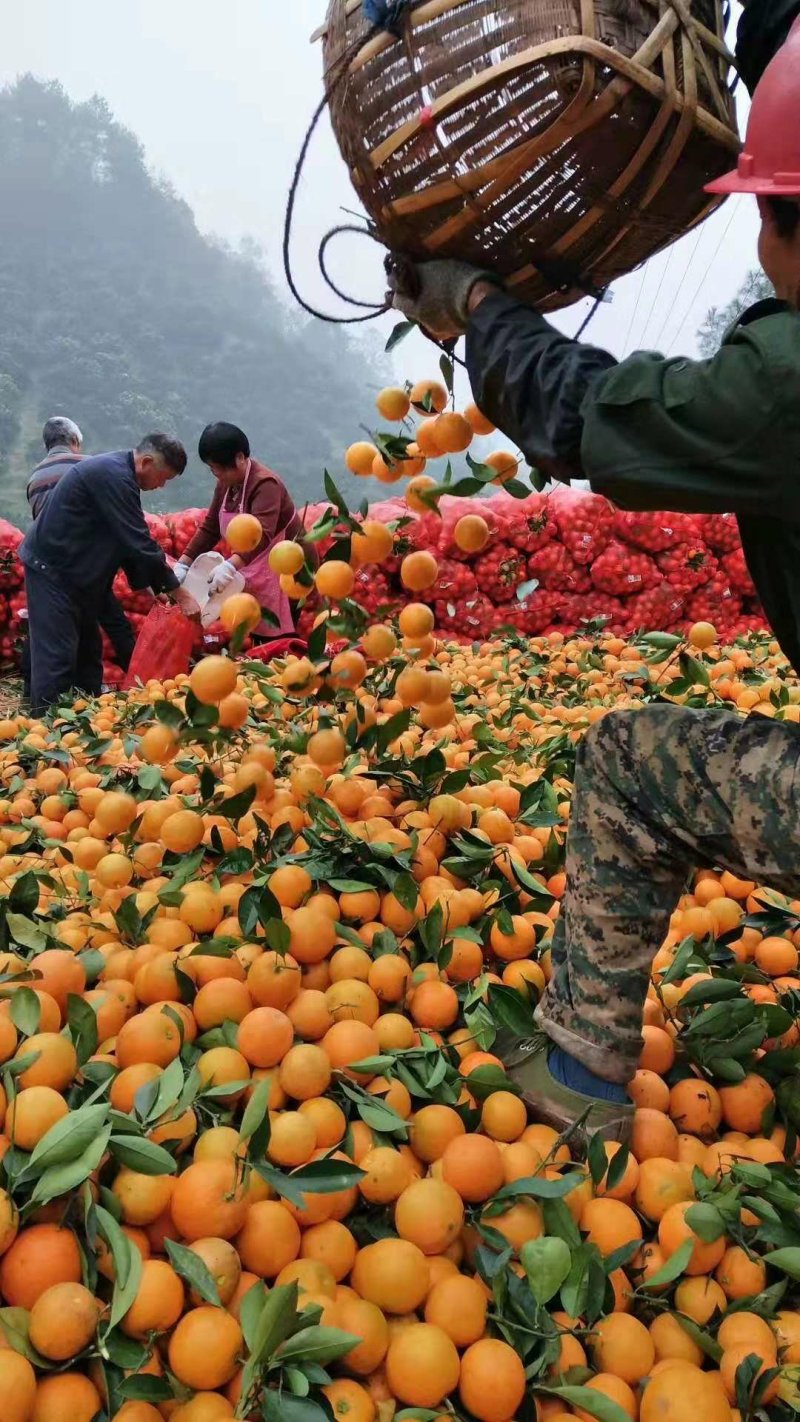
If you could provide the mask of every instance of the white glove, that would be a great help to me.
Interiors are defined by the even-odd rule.
[[[172,565],[172,571],[180,584],[183,583],[189,571],[190,565],[179,562]]]
[[[229,560],[225,560],[215,571],[209,580],[209,596],[223,592],[234,579],[238,571],[237,567]]]

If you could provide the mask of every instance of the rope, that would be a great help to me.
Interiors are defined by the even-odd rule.
[[[320,269],[327,285],[338,297],[350,305],[366,308],[365,314],[354,316],[334,316],[319,310],[303,297],[297,286],[292,269],[291,252],[292,231],[297,197],[309,148],[321,118],[327,107],[331,97],[345,77],[351,60],[361,47],[381,31],[381,25],[375,25],[365,36],[361,37],[341,56],[339,72],[325,91],[315,110],[306,132],[295,164],[286,204],[282,250],[284,272],[290,291],[301,308],[308,314],[328,324],[356,324],[371,320],[389,310],[392,302],[388,299],[379,304],[360,301],[348,296],[337,287],[327,271],[326,262],[327,247],[332,239],[343,232],[357,232],[377,241],[377,237],[370,230],[349,226],[334,227],[323,237],[319,250]]]
[[[584,333],[593,319],[603,301],[604,293],[596,296],[591,308],[579,327],[573,339],[577,342]]]

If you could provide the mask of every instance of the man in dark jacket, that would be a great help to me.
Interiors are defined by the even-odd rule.
[[[477,405],[548,475],[564,482],[580,477],[624,509],[736,513],[747,563],[777,640],[800,673],[800,49],[800,20],[757,88],[739,169],[710,185],[712,191],[757,194],[761,219],[758,257],[777,294],[744,314],[711,360],[668,359],[642,351],[618,363],[609,353],[570,340],[485,275],[458,262],[438,261],[396,271],[395,305],[440,339],[466,331],[468,368]],[[795,897],[800,895],[800,737],[795,726],[774,719],[653,705],[640,711],[613,713],[590,730],[579,749],[567,856],[567,886],[553,951],[554,977],[536,1013],[542,1036],[500,1046],[533,1111],[562,1129],[589,1111],[585,1131],[625,1139],[632,1122],[626,1087],[636,1068],[641,1046],[642,1011],[652,964],[687,876],[697,865],[715,865]]]
[[[157,433],[147,436],[135,450],[102,454],[82,460],[60,477],[21,546],[20,555],[25,568],[31,648],[31,700],[34,714],[39,714],[74,687],[94,695],[99,692],[102,678],[101,638],[97,621],[98,610],[122,564],[133,587],[169,593],[192,617],[200,611],[192,598],[182,590],[161,549],[149,533],[141,505],[141,492],[158,489],[183,472],[187,461],[183,445],[166,435]]]
[[[45,423],[42,433],[46,456],[35,468],[28,482],[26,492],[33,519],[37,518],[44,508],[50,494],[65,473],[82,459],[83,436],[77,424],[66,416],[52,416]],[[125,671],[129,666],[136,640],[134,631],[115,595],[109,588],[107,596],[98,609],[98,622],[110,640],[117,664]],[[22,654],[22,667],[26,696],[30,696],[30,644],[26,637]]]

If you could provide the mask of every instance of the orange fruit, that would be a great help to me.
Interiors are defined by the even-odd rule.
[[[430,1177],[414,1181],[405,1188],[397,1200],[394,1213],[395,1227],[400,1238],[415,1244],[426,1255],[442,1254],[458,1238],[464,1222],[464,1205],[456,1190],[445,1182]]]
[[[225,533],[225,541],[235,554],[248,554],[258,548],[265,536],[263,527],[258,519],[254,515],[246,513],[239,513],[230,520]]]
[[[0,1393],[3,1399],[3,1412],[4,1422],[29,1422],[33,1415],[37,1389],[37,1379],[31,1364],[22,1355],[4,1347],[0,1353]]]
[[[279,1201],[262,1200],[251,1205],[235,1242],[243,1267],[260,1278],[274,1278],[289,1264],[299,1257],[301,1238],[299,1226],[290,1211]]]
[[[640,1413],[640,1422],[695,1422],[695,1418],[702,1417],[704,1422],[731,1422],[731,1411],[722,1388],[713,1376],[690,1364],[677,1361],[651,1378],[643,1391]]]
[[[385,1312],[395,1314],[407,1314],[419,1308],[429,1291],[430,1271],[426,1256],[413,1244],[402,1239],[384,1238],[362,1248],[358,1253],[351,1276],[352,1285],[359,1295],[375,1304]]]
[[[336,1326],[362,1340],[346,1354],[343,1361],[348,1370],[362,1377],[371,1374],[382,1364],[388,1350],[390,1338],[389,1328],[383,1312],[374,1304],[358,1298],[346,1298],[337,1304],[336,1315]]]
[[[344,1378],[335,1380],[322,1388],[336,1422],[374,1422],[377,1414],[376,1406],[369,1392],[360,1384],[351,1379]]]
[[[772,1088],[764,1078],[754,1073],[749,1073],[741,1082],[731,1085],[722,1086],[719,1093],[724,1120],[731,1129],[743,1132],[748,1135],[759,1135],[763,1133],[763,1121],[774,1106],[774,1093]]]
[[[235,690],[237,681],[237,669],[235,661],[220,655],[211,655],[203,658],[192,670],[189,681],[190,688],[197,699],[205,704],[218,704]]]
[[[526,1381],[524,1366],[518,1355],[508,1343],[497,1339],[487,1338],[476,1342],[467,1349],[461,1361],[459,1396],[466,1409],[481,1422],[505,1422],[514,1415],[525,1395]]]
[[[452,1341],[443,1330],[428,1324],[414,1323],[395,1335],[390,1343],[386,1357],[386,1376],[392,1395],[405,1404],[426,1408],[436,1408],[459,1384],[460,1366],[458,1353]]]
[[[486,1290],[478,1280],[461,1275],[457,1271],[440,1279],[432,1288],[425,1303],[425,1321],[443,1330],[460,1350],[477,1342],[485,1333],[488,1304]]]
[[[648,1374],[655,1360],[655,1349],[653,1340],[642,1322],[628,1313],[615,1312],[597,1321],[590,1344],[594,1362],[599,1371],[612,1374],[632,1386],[637,1386]]]
[[[642,1227],[634,1211],[624,1202],[609,1198],[595,1198],[587,1201],[583,1208],[580,1219],[580,1227],[587,1235],[589,1242],[596,1244],[603,1256],[607,1257],[631,1241],[640,1241],[642,1237]]]
[[[483,1202],[495,1194],[505,1183],[503,1156],[497,1144],[488,1137],[471,1133],[456,1137],[449,1142],[441,1158],[442,1166],[442,1177],[446,1183],[453,1187],[464,1201],[474,1204]]]
[[[205,1305],[194,1309],[183,1315],[170,1338],[168,1352],[170,1369],[181,1383],[195,1390],[212,1390],[220,1388],[230,1381],[236,1371],[243,1342],[240,1325],[228,1312]]]
[[[53,1032],[42,1032],[27,1038],[24,1051],[25,1055],[35,1055],[36,1059],[17,1077],[20,1088],[46,1086],[57,1092],[62,1092],[71,1084],[77,1072],[77,1056],[71,1040]]]
[[[481,1114],[481,1124],[487,1135],[496,1141],[508,1143],[518,1141],[527,1127],[527,1111],[521,1099],[510,1092],[501,1090],[493,1092],[484,1102]]]
[[[101,1310],[95,1298],[81,1283],[57,1283],[45,1290],[34,1303],[29,1320],[29,1336],[32,1346],[45,1357],[56,1362],[64,1362],[81,1352],[94,1337]]]
[[[47,1375],[39,1381],[33,1411],[30,1416],[30,1422],[76,1422],[91,1422],[102,1409],[101,1397],[97,1389],[88,1377],[76,1372],[66,1372]]]
[[[726,1241],[724,1236],[712,1242],[705,1242],[695,1235],[685,1217],[687,1212],[691,1207],[691,1201],[673,1203],[666,1211],[659,1224],[658,1235],[659,1243],[666,1258],[670,1258],[685,1240],[693,1240],[693,1251],[684,1272],[691,1276],[709,1273],[719,1264],[725,1252]]]
[[[232,1159],[212,1159],[198,1161],[189,1166],[177,1179],[171,1196],[170,1211],[173,1222],[181,1238],[190,1243],[210,1235],[224,1239],[232,1239],[243,1226],[248,1210],[247,1194],[237,1177],[236,1165]]]
[[[166,1332],[175,1325],[183,1312],[184,1304],[184,1290],[183,1283],[170,1264],[161,1260],[151,1259],[143,1262],[141,1278],[136,1296],[130,1308],[121,1321],[121,1328],[127,1335],[145,1341],[150,1334]]]
[[[695,1192],[689,1168],[675,1161],[658,1157],[652,1157],[640,1163],[639,1177],[635,1192],[636,1207],[649,1221],[659,1222],[671,1205],[683,1201],[690,1201],[694,1199]]]
[[[0,1291],[7,1305],[31,1310],[36,1301],[45,1290],[58,1283],[79,1283],[82,1275],[81,1256],[76,1238],[72,1230],[49,1223],[36,1223],[26,1227],[0,1259]]]
[[[9,1106],[4,1129],[10,1140],[22,1150],[32,1151],[49,1129],[67,1115],[69,1110],[67,1102],[60,1093],[47,1086],[33,1086],[19,1092]]]

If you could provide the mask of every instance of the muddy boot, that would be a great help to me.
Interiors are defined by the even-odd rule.
[[[585,1151],[591,1137],[598,1134],[602,1139],[627,1144],[632,1129],[634,1105],[601,1100],[574,1090],[558,1081],[548,1067],[548,1051],[553,1045],[543,1032],[521,1040],[503,1032],[492,1049],[504,1062],[509,1077],[520,1090],[531,1119],[551,1126],[561,1134],[575,1126],[569,1142],[575,1149]]]

